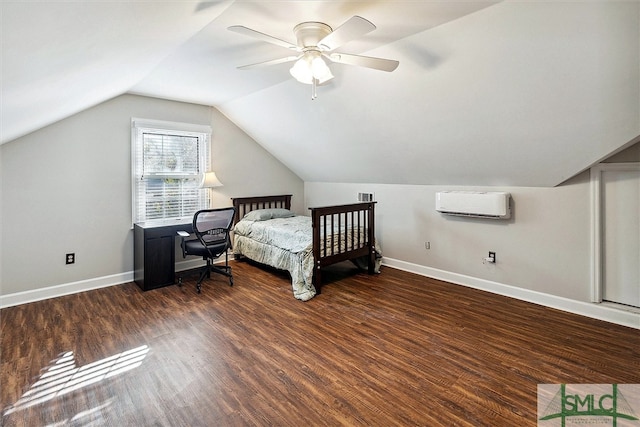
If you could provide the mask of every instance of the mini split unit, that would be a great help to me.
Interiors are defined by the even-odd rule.
[[[461,191],[444,191],[436,193],[436,211],[450,215],[481,218],[498,219],[505,219],[510,218],[511,214],[510,205],[510,193],[502,192],[483,192]]]

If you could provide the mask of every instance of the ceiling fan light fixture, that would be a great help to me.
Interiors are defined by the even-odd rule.
[[[330,69],[322,57],[318,55],[313,58],[311,62],[311,68],[313,76],[317,79],[320,84],[321,84],[333,78],[333,76]]]
[[[321,84],[333,78],[331,71],[319,52],[315,51],[309,51],[304,53],[303,57],[296,61],[292,68],[290,70],[290,74],[298,81],[305,84],[312,84],[315,79],[320,84]]]
[[[296,62],[291,68],[290,73],[298,82],[306,84],[311,84],[313,76],[311,69],[305,56],[304,56]]]

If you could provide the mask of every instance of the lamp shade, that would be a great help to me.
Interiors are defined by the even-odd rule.
[[[203,176],[200,186],[202,188],[210,188],[223,186],[223,185],[219,180],[216,175],[215,172],[211,171],[212,172],[206,172]]]

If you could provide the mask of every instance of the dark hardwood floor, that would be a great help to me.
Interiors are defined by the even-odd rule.
[[[536,426],[538,383],[640,383],[640,331],[383,267],[381,275],[358,273],[347,263],[328,268],[322,294],[306,303],[293,299],[288,274],[233,261],[235,281],[232,288],[223,276],[216,275],[204,283],[202,295],[195,292],[194,276],[187,278],[183,287],[174,286],[143,292],[133,283],[22,305],[1,310],[1,400],[4,426],[134,426],[365,426]]]

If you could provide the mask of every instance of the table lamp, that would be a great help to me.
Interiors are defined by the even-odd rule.
[[[211,171],[212,172],[206,172],[203,176],[202,180],[200,184],[200,188],[209,188],[219,187],[223,186],[223,185],[216,176],[215,172]],[[210,189],[210,200],[212,203],[213,197]]]

